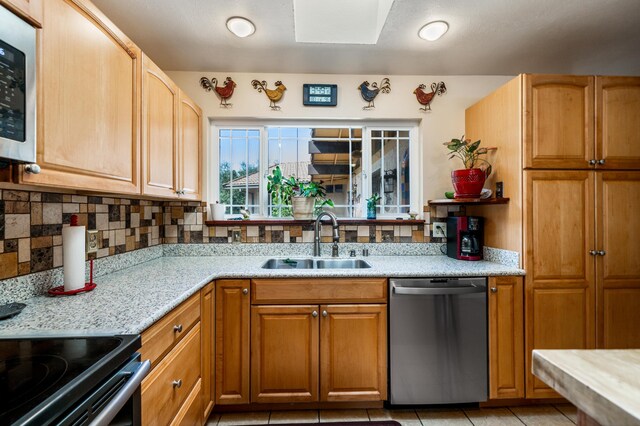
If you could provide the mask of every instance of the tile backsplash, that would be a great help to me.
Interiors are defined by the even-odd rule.
[[[0,280],[48,270],[62,266],[62,228],[69,225],[72,214],[78,215],[79,224],[98,231],[98,251],[87,258],[102,258],[143,248],[166,244],[247,243],[309,243],[313,241],[313,225],[252,225],[246,222],[232,223],[227,226],[206,226],[206,204],[199,202],[162,201],[100,196],[79,195],[8,189],[1,189],[0,194]],[[425,213],[426,224],[396,225],[340,225],[340,243],[414,243],[445,242],[431,236],[429,223],[444,217],[450,212],[440,207]],[[324,226],[321,232],[322,242],[331,242],[331,227]]]

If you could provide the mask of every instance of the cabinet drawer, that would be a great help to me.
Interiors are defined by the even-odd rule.
[[[201,426],[203,421],[202,416],[203,411],[201,394],[202,388],[202,381],[198,380],[176,416],[171,423],[171,426]]]
[[[172,421],[187,398],[200,376],[201,356],[200,337],[200,325],[198,322],[182,341],[166,356],[143,382],[141,387],[142,403],[142,425],[167,425]],[[175,386],[175,381],[181,381],[181,386]]]
[[[170,351],[173,346],[179,341],[200,318],[200,294],[196,293],[149,328],[142,333],[142,346],[140,350],[142,360],[150,359],[153,367],[161,360],[163,355]]]
[[[252,304],[264,304],[311,303],[315,304],[330,303],[383,303],[387,301],[387,280],[383,278],[361,278],[353,279],[345,278],[343,279],[284,279],[280,280],[268,279],[260,279],[252,280]]]

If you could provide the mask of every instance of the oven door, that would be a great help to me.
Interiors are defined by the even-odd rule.
[[[0,5],[0,162],[12,161],[32,163],[36,162],[36,29]]]
[[[140,384],[150,370],[150,361],[140,362],[140,354],[135,354],[126,365],[98,386],[83,400],[53,424],[60,425],[89,426],[126,425],[141,426],[141,411]]]

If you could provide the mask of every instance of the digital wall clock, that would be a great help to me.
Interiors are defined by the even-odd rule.
[[[333,84],[303,84],[303,106],[337,106],[337,85]]]

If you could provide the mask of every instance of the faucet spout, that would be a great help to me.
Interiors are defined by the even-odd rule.
[[[332,237],[333,242],[332,251],[332,257],[338,257],[339,228],[336,216],[333,213],[324,211],[319,214],[315,221],[314,226],[314,243],[313,256],[320,256],[320,236],[321,220],[326,216],[330,218],[332,223],[333,232]]]

